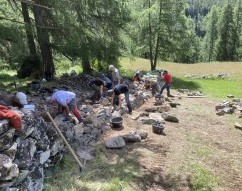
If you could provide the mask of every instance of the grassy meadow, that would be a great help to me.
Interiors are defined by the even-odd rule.
[[[162,70],[167,70],[172,74],[173,78],[172,88],[175,89],[181,88],[185,89],[189,89],[195,91],[199,90],[203,92],[207,96],[217,99],[225,99],[228,94],[231,94],[237,97],[242,97],[242,62],[217,62],[207,63],[189,64],[185,64],[166,62],[159,62],[157,65],[157,70],[164,69]],[[130,76],[135,72],[133,71],[141,70],[150,71],[150,64],[149,60],[143,59],[132,59],[124,58],[120,60],[122,68],[121,69],[122,74]],[[184,76],[193,74],[197,75],[220,74],[227,74],[227,77],[224,79],[197,79],[187,78]]]

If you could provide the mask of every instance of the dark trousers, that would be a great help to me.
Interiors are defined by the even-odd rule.
[[[170,84],[166,83],[161,87],[160,94],[162,94],[164,89],[168,90],[167,91],[167,96],[169,97],[171,95],[170,92]]]
[[[125,97],[125,101],[126,101],[129,112],[132,112],[132,108],[129,100],[129,92],[125,92],[127,93],[124,93]]]

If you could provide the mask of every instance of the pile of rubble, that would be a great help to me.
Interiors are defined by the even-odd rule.
[[[238,114],[241,119],[242,115],[242,100],[239,98],[234,98],[234,96],[230,95],[227,96],[227,97],[232,99],[231,101],[227,100],[225,100],[221,103],[219,103],[215,106],[216,114],[220,116],[227,114]]]
[[[178,93],[185,94],[188,96],[204,96],[204,94],[200,91],[192,91],[188,89],[178,89]]]
[[[200,75],[196,74],[187,74],[184,76],[185,78],[200,79],[224,79],[229,77],[229,75],[225,73],[221,73],[217,74],[204,74]]]
[[[54,129],[40,117],[33,114],[32,115],[24,116],[22,118],[22,125],[23,131],[19,133],[16,133],[14,128],[11,127],[8,120],[0,120],[0,181],[0,188],[4,190],[42,190],[44,186],[44,168],[48,167],[51,163],[55,163],[63,152],[64,150],[64,146],[58,135]],[[61,128],[65,131],[64,127],[59,127]]]

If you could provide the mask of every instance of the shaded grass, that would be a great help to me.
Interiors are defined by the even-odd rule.
[[[88,168],[84,170],[83,176],[79,179],[77,179],[78,175],[77,166],[72,164],[76,162],[69,156],[66,156],[64,161],[61,165],[56,167],[57,173],[50,179],[46,178],[46,190],[50,191],[65,190],[92,190],[103,191],[130,190],[134,190],[129,184],[133,179],[139,172],[139,168],[137,168],[138,165],[136,159],[131,156],[122,158],[122,157],[117,156],[111,160],[108,152],[103,149],[99,149],[96,158],[88,164]],[[62,170],[66,173],[61,173]]]
[[[17,89],[20,89],[28,83],[27,79],[19,79],[18,80],[16,71],[10,70],[1,70],[0,73],[0,89],[7,91],[15,91],[14,82],[15,80],[17,87]]]
[[[64,162],[60,165],[55,167],[57,170],[55,174],[45,179],[46,185],[45,191],[69,190],[74,191],[80,190],[89,191],[119,191],[135,191],[137,190],[144,191],[151,189],[155,185],[159,188],[163,188],[166,190],[182,190],[178,189],[181,185],[181,177],[176,175],[168,174],[164,174],[159,171],[150,169],[146,169],[141,159],[144,159],[144,155],[146,152],[155,153],[162,151],[162,148],[158,149],[151,143],[147,145],[141,143],[138,150],[128,146],[124,149],[118,150],[108,150],[102,146],[98,146],[95,160],[88,162],[88,167],[84,171],[83,175],[78,180],[78,169],[74,161],[70,156],[66,156]],[[156,162],[162,162],[161,160]]]

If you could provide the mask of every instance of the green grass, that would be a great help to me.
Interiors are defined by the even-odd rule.
[[[56,71],[56,75],[58,76],[62,76],[61,75],[66,73],[70,74],[72,70],[75,70],[77,74],[80,74],[82,72],[82,68],[81,66],[77,64],[73,66],[71,62],[67,59],[62,59],[60,60],[55,62]]]
[[[217,62],[211,63],[189,64],[184,64],[165,62],[159,62],[157,65],[157,69],[165,69],[169,71],[173,76],[172,89],[180,89],[178,88],[188,89],[194,91],[202,91],[207,96],[217,99],[226,99],[227,95],[230,94],[234,95],[236,97],[242,97],[242,62]],[[137,59],[122,58],[120,61],[121,65],[121,70],[121,74],[129,77],[133,75],[135,71],[140,70],[150,71],[150,65],[149,60],[137,58]],[[185,78],[185,75],[190,74],[200,75],[205,74],[220,74],[218,73],[227,74],[228,78],[222,79],[197,79]]]
[[[195,191],[219,191],[219,179],[208,169],[204,166],[198,163],[192,163],[190,167],[192,168],[192,178],[193,186],[192,190]]]
[[[84,169],[84,172],[80,179],[78,179],[79,174],[78,168],[75,162],[70,156],[66,156],[63,161],[61,165],[55,167],[56,173],[54,176],[48,177],[45,179],[46,183],[45,191],[49,191],[65,190],[72,191],[84,190],[107,191],[127,190],[131,191],[134,190],[129,184],[139,173],[139,168],[137,168],[138,165],[136,159],[131,156],[127,156],[123,158],[117,156],[115,159],[109,159],[109,155],[106,149],[100,148],[102,149],[97,149],[96,157],[94,161],[88,162],[88,168]]]
[[[9,70],[3,69],[4,70],[0,70],[0,90],[3,89],[1,90],[10,91],[16,91],[14,90],[14,86],[13,82],[15,81],[17,86],[17,88],[22,87],[22,86],[27,84],[29,82],[25,79],[18,79],[16,75],[17,75],[17,72],[13,70]]]

